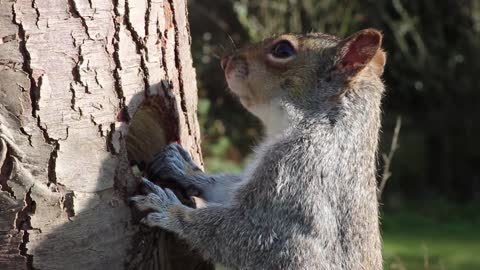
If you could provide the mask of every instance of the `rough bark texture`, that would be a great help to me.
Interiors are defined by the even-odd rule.
[[[48,0],[2,0],[0,6],[0,269],[188,269],[211,268],[170,235],[163,232],[139,232],[138,227],[133,224],[125,198],[135,190],[137,182],[130,169],[130,161],[145,161],[166,143],[174,141],[181,142],[201,164],[199,132],[196,116],[196,92],[195,73],[191,62],[189,33],[184,0]]]

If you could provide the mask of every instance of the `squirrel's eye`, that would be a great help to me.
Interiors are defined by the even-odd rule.
[[[289,41],[283,40],[281,41],[280,41],[273,46],[270,53],[271,53],[271,55],[277,58],[287,58],[292,56],[295,54],[295,50],[293,46]]]

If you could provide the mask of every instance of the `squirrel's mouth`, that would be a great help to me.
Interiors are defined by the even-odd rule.
[[[251,91],[248,86],[249,85],[245,83],[245,79],[235,75],[236,74],[225,74],[229,90],[234,95],[238,98],[240,102],[244,107],[248,109],[249,108],[254,104],[254,100]]]

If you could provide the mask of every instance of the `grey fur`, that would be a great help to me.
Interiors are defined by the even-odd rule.
[[[254,160],[241,176],[209,176],[202,173],[188,174],[189,166],[195,166],[184,150],[177,145],[170,145],[159,155],[151,167],[155,175],[173,179],[185,187],[194,187],[200,190],[207,200],[222,203],[200,209],[191,209],[181,205],[168,192],[151,189],[155,193],[154,200],[135,196],[134,200],[140,208],[150,208],[156,211],[147,216],[145,223],[151,226],[158,226],[176,233],[206,257],[233,269],[353,269],[382,269],[381,242],[379,230],[375,170],[377,144],[380,125],[380,105],[384,87],[382,81],[367,67],[348,83],[340,76],[332,76],[328,68],[321,66],[317,71],[316,87],[303,95],[293,97],[285,96],[275,99],[275,106],[279,106],[287,116],[290,124],[281,131],[268,137],[257,147]],[[333,102],[331,97],[339,93],[345,93]],[[328,55],[331,45],[323,53]],[[324,61],[333,61],[333,56]],[[336,41],[328,40],[329,44]]]

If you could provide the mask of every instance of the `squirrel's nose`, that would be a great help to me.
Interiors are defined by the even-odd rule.
[[[231,57],[231,55],[227,55],[223,57],[222,58],[220,64],[221,64],[221,68],[224,70],[226,69]]]

